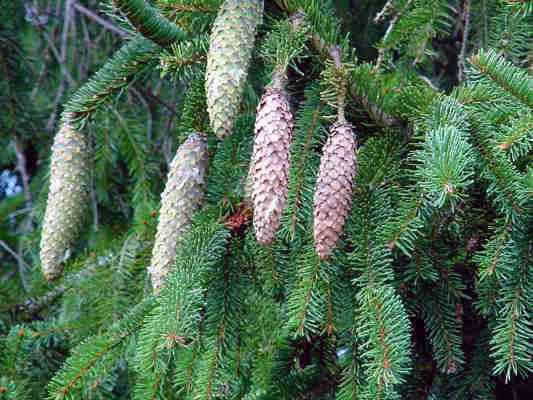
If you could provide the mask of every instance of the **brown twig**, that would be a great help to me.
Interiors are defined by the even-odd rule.
[[[383,37],[382,41],[383,45],[392,32],[397,22],[403,15],[410,6],[413,0],[408,0],[402,10],[398,11],[394,16],[390,22],[388,27]],[[381,47],[378,51],[378,56],[374,70],[378,72],[380,68],[385,56],[385,47]]]
[[[152,130],[153,125],[152,110],[148,103],[141,93],[136,89],[132,86],[130,89],[133,94],[138,97],[139,100],[146,109],[147,111],[147,136],[148,140],[152,140],[152,134],[153,128]]]
[[[90,194],[91,202],[93,210],[93,223],[94,231],[97,232],[99,228],[99,222],[98,205],[96,196],[96,192],[94,182],[94,178],[90,188]]]
[[[111,32],[116,34],[122,38],[126,38],[130,35],[128,33],[112,23],[102,18],[90,10],[83,6],[77,3],[73,3],[73,7],[78,11],[83,14],[87,17],[100,25],[107,30]]]
[[[461,49],[458,58],[458,81],[461,82],[465,80],[465,58],[468,39],[469,34],[470,16],[470,0],[463,0],[462,5],[462,12],[463,32],[461,45]]]
[[[32,195],[30,190],[29,179],[29,175],[27,169],[27,162],[22,146],[17,137],[12,140],[12,144],[15,151],[17,162],[17,169],[21,176],[22,180],[23,190],[25,199],[26,207],[33,210],[32,199]],[[33,217],[33,213],[28,216],[30,227]]]
[[[0,247],[5,248],[3,249],[12,256],[17,261],[19,274],[21,279],[22,286],[25,292],[28,292],[29,290],[25,275],[25,271],[30,269],[29,265],[25,262],[21,256],[16,252],[4,241],[0,239]]]
[[[53,104],[52,111],[45,128],[49,131],[53,130],[57,116],[57,109],[65,91],[67,85],[73,85],[74,81],[71,76],[68,80],[69,75],[67,67],[67,53],[68,37],[71,24],[72,10],[72,6],[73,0],[66,0],[64,20],[61,38],[61,44],[58,63],[59,62],[63,73],[59,85]]]
[[[388,0],[381,10],[378,13],[373,20],[374,22],[375,23],[379,23],[382,19],[386,18],[385,17],[393,7],[393,0]]]
[[[38,299],[30,298],[28,299],[22,304],[17,305],[17,307],[31,314],[35,314],[52,303],[69,289],[81,284],[84,280],[92,275],[99,270],[108,265],[112,258],[106,255],[95,260],[93,259],[82,269],[77,273],[68,278],[67,281],[55,287]]]

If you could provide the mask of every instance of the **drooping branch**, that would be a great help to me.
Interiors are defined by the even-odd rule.
[[[160,14],[158,10],[143,0],[113,0],[115,5],[128,19],[131,23],[142,35],[163,47],[168,47],[172,44],[183,40],[186,36],[184,32],[174,24]]]
[[[134,76],[138,73],[151,61],[156,57],[160,50],[158,46],[152,42],[141,37],[137,37],[119,50],[115,54],[90,80],[77,90],[66,105],[63,114],[63,119],[68,115],[71,123],[75,124],[77,129],[82,128],[89,116],[112,95],[128,85]]]

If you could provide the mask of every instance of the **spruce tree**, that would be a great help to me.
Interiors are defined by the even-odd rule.
[[[10,2],[0,10],[0,168],[0,321],[0,399],[453,399],[530,398],[533,394],[533,165],[533,7],[530,1],[494,0],[96,0],[33,2]],[[17,190],[7,186],[14,175],[18,180]]]

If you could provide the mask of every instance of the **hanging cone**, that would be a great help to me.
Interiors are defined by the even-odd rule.
[[[262,19],[263,7],[263,0],[225,0],[219,11],[211,32],[210,48],[208,54],[206,72],[206,93],[208,110],[211,126],[218,138],[222,139],[231,133],[241,101],[255,39],[256,30]]]
[[[282,213],[287,197],[290,168],[290,148],[293,125],[293,117],[290,110],[290,105],[285,91],[281,85],[276,85],[268,88],[262,97],[258,107],[255,125],[255,134],[252,160],[252,188],[253,210],[253,222],[257,240],[263,245],[272,244],[279,226]]]
[[[204,193],[204,180],[206,168],[208,163],[207,144],[206,138],[202,134],[193,133],[188,138],[179,148],[171,164],[167,179],[166,185],[161,197],[161,206],[150,268],[149,269],[154,293],[159,293],[175,260],[177,247],[190,224],[194,215],[200,207]]]
[[[41,236],[40,255],[43,273],[47,280],[52,280],[58,277],[62,271],[62,262],[70,249],[73,241],[78,235],[88,203],[90,182],[88,148],[85,137],[73,129],[69,122],[63,122],[62,126],[55,137],[52,150],[49,191]]]
[[[320,259],[325,259],[329,258],[336,246],[338,240],[342,233],[345,222],[351,207],[353,189],[356,171],[356,139],[353,126],[345,121],[338,121],[331,127],[329,137],[324,147],[315,188],[314,201],[314,235],[316,252]]]

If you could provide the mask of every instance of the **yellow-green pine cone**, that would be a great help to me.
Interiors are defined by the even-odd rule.
[[[176,257],[176,250],[186,230],[190,225],[194,215],[200,207],[204,194],[204,179],[208,162],[207,143],[206,139],[202,134],[192,133],[179,148],[171,164],[167,179],[166,185],[161,197],[161,206],[149,272],[151,276],[153,291],[157,294],[164,285]]]
[[[339,239],[342,234],[344,225],[351,208],[352,196],[357,166],[356,153],[357,142],[353,126],[345,121],[338,121],[331,127],[329,136],[323,150],[314,195],[314,231],[315,249],[319,258],[323,260],[329,258],[334,250]]]
[[[89,199],[90,176],[89,169],[89,154],[87,142],[85,137],[73,129],[69,122],[65,121],[55,137],[52,150],[49,191],[41,236],[40,256],[43,273],[47,280],[52,280],[58,277],[62,271],[62,262],[81,228]]]
[[[290,148],[293,126],[293,118],[290,108],[290,104],[284,89],[280,87],[269,87],[262,97],[258,107],[255,125],[255,134],[252,161],[252,181],[253,221],[256,238],[263,245],[269,245],[274,241],[277,230],[280,224],[281,215],[287,199],[289,175],[290,171]]]
[[[207,104],[211,127],[218,138],[222,139],[231,134],[241,101],[254,44],[257,27],[262,22],[263,0],[225,0],[220,8],[212,29],[206,69],[206,90]]]

